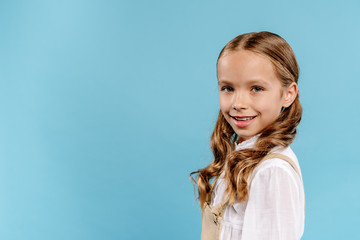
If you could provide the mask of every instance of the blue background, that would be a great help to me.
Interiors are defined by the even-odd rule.
[[[304,112],[303,119],[293,148],[300,160],[306,191],[307,209],[304,239],[359,239],[360,207],[358,137],[360,133],[359,121],[360,5],[359,0],[334,1],[129,1],[0,1],[0,239],[13,240],[37,239],[200,239],[200,212],[198,202],[194,200],[194,190],[188,176],[190,172],[208,164],[212,157],[209,147],[209,140],[219,108],[218,104],[215,62],[222,47],[235,36],[245,32],[266,30],[281,34],[290,44],[296,53],[301,69],[299,86]]]

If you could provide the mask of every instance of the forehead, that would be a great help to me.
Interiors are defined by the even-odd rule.
[[[217,67],[217,73],[219,81],[243,81],[252,80],[275,81],[279,81],[276,75],[274,67],[271,61],[263,55],[249,51],[245,50],[238,50],[240,51],[231,52],[221,56],[218,62]]]

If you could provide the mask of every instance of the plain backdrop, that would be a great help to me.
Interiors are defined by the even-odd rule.
[[[103,1],[68,0],[56,1],[8,1],[0,0],[0,240],[151,239],[200,239],[200,211],[188,173],[208,164],[212,158],[208,142],[219,110],[215,63],[220,50],[230,40],[241,33],[266,30],[277,33],[287,40],[295,51],[301,70],[299,85],[304,112],[296,140],[292,146],[300,161],[306,192],[306,225],[303,239],[360,239],[358,228],[360,224],[359,126],[360,82],[360,0],[332,1],[283,1],[279,0],[237,1],[149,1],[143,0]]]

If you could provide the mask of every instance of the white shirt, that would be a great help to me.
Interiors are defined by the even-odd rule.
[[[248,201],[246,201],[227,206],[224,213],[220,235],[220,240],[299,240],[303,234],[305,215],[305,198],[302,180],[290,164],[281,159],[273,158],[264,161],[254,169],[253,175]],[[213,192],[211,205],[216,205],[224,201],[224,195],[226,187],[223,173],[217,181]],[[271,152],[283,154],[290,157],[300,172],[300,167],[297,159],[290,147],[275,149]],[[239,150],[253,147],[258,137],[258,135],[237,145],[235,150]]]

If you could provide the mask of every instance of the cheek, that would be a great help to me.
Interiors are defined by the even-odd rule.
[[[219,101],[220,109],[223,111],[221,112],[228,111],[229,105],[228,101],[227,99],[223,97],[219,97]]]
[[[257,98],[254,102],[253,100],[253,105],[252,105],[256,110],[261,112],[266,111],[268,111],[269,107],[271,107],[271,104],[269,104],[269,100],[271,99],[267,98]]]
[[[256,104],[256,109],[258,112],[262,112],[264,114],[270,114],[277,110],[279,106],[279,100],[277,99],[273,99],[266,98],[259,100]]]

